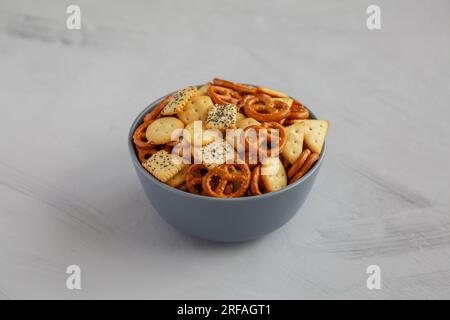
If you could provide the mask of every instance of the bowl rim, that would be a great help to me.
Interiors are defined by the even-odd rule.
[[[320,158],[304,176],[295,182],[279,190],[259,195],[245,197],[229,198],[219,198],[193,194],[170,186],[158,180],[145,170],[139,161],[134,146],[133,139],[133,135],[138,125],[142,123],[144,116],[162,100],[169,95],[173,94],[176,91],[173,91],[151,102],[144,110],[140,112],[131,125],[128,136],[128,148],[134,165],[146,178],[162,188],[173,193],[190,198],[208,201],[224,202],[234,202],[249,201],[268,198],[276,196],[282,193],[295,188],[301,185],[303,181],[306,181],[314,172],[318,170],[325,156],[327,147],[327,143],[325,140],[322,150]],[[311,119],[317,119],[317,116],[310,110]],[[202,85],[196,85],[196,87],[200,87]]]

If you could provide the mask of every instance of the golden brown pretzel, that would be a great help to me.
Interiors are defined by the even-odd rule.
[[[299,170],[305,162],[311,153],[311,150],[309,149],[304,149],[300,155],[289,170],[288,171],[288,178],[290,178],[294,176]]]
[[[242,196],[247,190],[249,186],[251,173],[247,165],[245,164],[225,164],[211,169],[206,175],[203,180],[203,189],[206,195],[222,198],[233,198]]]
[[[293,120],[293,119],[297,120],[308,119],[309,117],[309,112],[307,108],[304,105],[297,101],[294,101],[291,107],[291,109],[287,119]]]
[[[208,94],[214,103],[219,104],[233,104],[237,105],[242,98],[240,94],[236,91],[232,89],[218,86],[211,85],[208,89]]]
[[[217,86],[219,86],[232,89],[240,92],[253,94],[257,92],[257,88],[252,86],[247,85],[233,82],[217,78],[213,78],[213,84]]]
[[[137,148],[146,149],[150,149],[154,148],[154,144],[150,143],[149,142],[146,137],[146,131],[148,127],[153,121],[154,120],[147,120],[149,121],[144,121],[142,124],[137,127],[133,135],[133,140]]]
[[[196,194],[203,194],[203,189],[202,185],[204,177],[208,172],[208,170],[205,165],[201,164],[194,164],[189,167],[189,168],[186,175],[186,187],[189,192]]]
[[[247,153],[249,153],[253,150],[257,151],[259,160],[264,156],[270,157],[277,156],[282,152],[287,140],[286,132],[283,126],[276,122],[265,122],[260,125],[253,125],[245,128],[244,133],[244,140],[246,148]],[[279,130],[277,135],[278,141],[272,149],[272,139],[275,135],[272,130]],[[250,136],[250,132],[255,132],[256,135],[254,140],[251,142]],[[263,133],[263,136],[260,134]]]
[[[262,166],[258,165],[253,170],[251,175],[250,188],[252,194],[255,195],[260,195],[264,193],[261,190],[261,184],[260,179],[261,173],[261,167]]]
[[[144,118],[144,122],[148,121],[153,120],[159,115],[161,111],[172,98],[172,96],[166,96],[160,103],[147,114]]]
[[[283,102],[278,100],[274,101],[272,99],[262,96],[257,97],[251,97],[247,99],[244,108],[244,112],[247,117],[251,117],[259,121],[264,122],[277,122],[285,118],[289,115],[290,108],[287,104]]]
[[[289,182],[289,184],[291,184],[303,177],[315,162],[320,158],[319,154],[315,153],[313,153],[309,155],[307,159],[296,174],[295,175]]]

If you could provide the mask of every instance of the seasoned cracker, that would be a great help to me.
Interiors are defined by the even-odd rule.
[[[209,96],[193,96],[186,105],[183,110],[178,113],[178,118],[186,124],[186,125],[194,121],[200,120],[205,122],[209,109],[213,106],[213,102]]]
[[[305,126],[303,122],[295,122],[295,123],[285,128],[286,136],[286,143],[283,149],[282,155],[286,158],[291,165],[297,160],[300,155],[302,151],[303,147],[304,134]]]
[[[163,150],[160,150],[148,159],[142,163],[143,167],[149,172],[156,178],[162,182],[166,182],[177,174],[183,168],[184,164],[180,161],[178,159],[174,159],[175,156]]]
[[[171,141],[172,135],[176,129],[184,129],[184,125],[182,121],[174,117],[164,117],[157,119],[151,123],[148,127],[146,131],[146,137],[149,143],[158,144],[165,144]]]
[[[207,145],[200,148],[202,160],[202,163],[209,167],[214,167],[226,163],[233,163],[235,159],[235,152],[232,146],[227,142],[222,139],[219,139]]]
[[[261,179],[264,185],[266,191],[271,192],[276,191],[287,186],[287,175],[284,167],[281,161],[277,156],[272,158],[268,158],[262,161],[261,168]]]
[[[207,115],[206,123],[206,127],[211,129],[215,128],[216,129],[222,130],[236,127],[237,111],[237,107],[233,104],[217,104],[210,108]]]
[[[179,90],[172,95],[172,97],[165,107],[161,110],[161,115],[165,116],[177,114],[182,111],[190,99],[195,95],[197,91],[197,87],[190,87]]]

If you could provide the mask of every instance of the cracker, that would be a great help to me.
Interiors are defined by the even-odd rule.
[[[283,150],[282,154],[286,160],[287,159],[290,164],[293,164],[297,160],[300,155],[302,151],[303,147],[304,134],[305,126],[303,122],[295,122],[295,123],[285,128],[286,134],[286,143]]]
[[[195,95],[198,96],[207,96],[208,94],[207,95],[208,90],[211,85],[211,83],[207,82],[209,83],[207,83],[200,87]]]
[[[253,125],[260,125],[260,122],[259,122],[253,118],[249,117],[242,120],[237,123],[237,127],[241,129],[245,129],[246,128]]]
[[[243,113],[239,112],[238,111],[236,118],[236,123],[237,123],[242,120],[246,118],[246,117]]]
[[[207,129],[204,124],[200,121],[195,121],[188,124],[185,129],[189,135],[189,141],[191,145],[197,145],[199,146],[206,145],[214,141],[221,135],[220,131],[213,129]]]
[[[311,151],[320,154],[322,150],[326,135],[328,130],[329,124],[328,120],[300,120],[295,122],[300,122],[304,123],[305,127],[304,141]]]
[[[148,127],[146,131],[146,137],[149,143],[158,144],[165,144],[171,141],[172,135],[175,130],[184,128],[184,125],[182,121],[174,117],[165,117],[154,120]]]
[[[185,163],[182,168],[179,172],[166,182],[168,185],[176,188],[185,183],[188,169],[189,169],[189,165],[185,165]]]
[[[200,149],[202,159],[202,163],[209,167],[214,167],[226,163],[234,163],[235,157],[235,152],[232,146],[227,142],[222,139],[219,139],[201,148]]]
[[[284,98],[289,98],[289,95],[285,93],[271,89],[263,87],[259,87],[257,88],[258,92],[259,92],[267,94],[273,97]]]
[[[175,156],[163,150],[160,150],[148,159],[142,163],[143,167],[149,172],[156,178],[162,182],[166,182],[177,174],[183,168],[184,164],[176,159],[174,159]]]
[[[284,167],[279,157],[275,157],[271,158],[268,158],[262,161],[261,166],[261,179],[266,191],[271,192],[276,191],[287,186],[287,175]]]
[[[183,110],[178,113],[178,118],[186,124],[193,122],[198,120],[205,121],[208,113],[209,108],[213,106],[213,102],[209,96],[195,96],[190,99],[186,105]]]
[[[210,129],[214,128],[217,129],[222,130],[230,128],[236,128],[237,110],[235,104],[217,104],[210,108],[207,115],[206,123],[206,127]]]
[[[294,100],[291,98],[272,98],[273,101],[281,101],[285,103],[290,107],[292,106]]]
[[[183,110],[186,105],[193,95],[197,93],[197,88],[195,87],[189,87],[176,91],[172,96],[172,97],[165,107],[161,110],[161,115],[165,116],[177,114]]]

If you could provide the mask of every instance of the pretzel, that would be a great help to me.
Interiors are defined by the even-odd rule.
[[[172,96],[168,95],[170,96],[167,96],[154,108],[144,117],[144,122],[148,121],[153,120],[159,115],[161,111],[172,98]]]
[[[141,163],[148,159],[151,155],[155,154],[158,150],[155,148],[144,149],[142,148],[136,148],[137,153],[138,157],[138,158]]]
[[[188,191],[195,194],[202,194],[203,192],[202,184],[204,177],[208,171],[208,170],[205,165],[201,164],[194,164],[189,167],[189,168],[187,172],[186,179],[186,186]]]
[[[146,131],[148,127],[153,121],[154,120],[147,120],[142,123],[142,124],[138,126],[133,135],[133,140],[137,148],[146,149],[150,149],[154,147],[154,144],[149,143],[149,142],[146,137]]]
[[[288,171],[288,178],[292,178],[299,170],[305,162],[311,153],[311,150],[309,149],[305,149],[301,152],[300,156],[297,159],[293,164],[292,166]]]
[[[290,112],[287,118],[287,119],[291,120],[295,119],[298,120],[308,119],[309,117],[309,112],[305,107],[304,105],[299,102],[295,100],[294,101],[291,107]]]
[[[213,78],[213,84],[217,86],[219,86],[232,89],[240,92],[254,94],[257,92],[257,88],[252,86],[247,85],[233,82],[217,78]]]
[[[251,193],[254,195],[260,195],[264,193],[261,190],[260,175],[261,177],[261,167],[262,166],[258,165],[253,170],[251,175],[250,186]]]
[[[289,106],[285,103],[281,101],[273,101],[272,99],[262,96],[257,97],[252,97],[247,99],[244,107],[244,111],[247,116],[255,119],[262,122],[277,122],[285,118],[289,115],[290,111]]]
[[[286,143],[286,139],[287,137],[286,132],[283,126],[276,122],[265,122],[260,125],[254,125],[247,127],[244,131],[244,140],[247,152],[249,154],[252,148],[257,150],[260,160],[263,155],[269,157],[278,156],[282,151]],[[272,150],[272,130],[278,130],[278,142]],[[250,130],[256,131],[256,141],[250,141],[249,136]],[[261,136],[261,132],[265,132],[262,138]],[[261,130],[265,129],[265,131]]]
[[[206,175],[203,180],[203,184],[202,185],[206,195],[221,198],[233,198],[242,196],[247,190],[249,186],[251,173],[247,165],[245,164],[225,164],[211,169]]]
[[[289,184],[291,184],[303,177],[304,175],[320,157],[319,154],[315,153],[313,153],[309,155],[306,160],[300,168],[299,170],[289,182]]]
[[[227,88],[213,85],[209,87],[208,92],[209,95],[215,104],[233,104],[237,105],[242,98],[240,94],[237,91]]]

